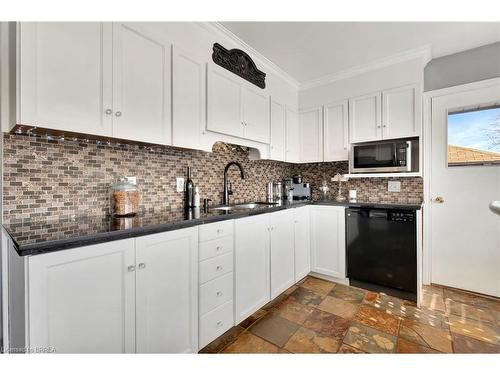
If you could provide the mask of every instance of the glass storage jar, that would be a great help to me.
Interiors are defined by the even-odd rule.
[[[122,177],[119,181],[111,186],[109,190],[110,202],[110,214],[113,216],[131,216],[135,215],[139,212],[140,194],[137,185],[128,181],[126,178]]]

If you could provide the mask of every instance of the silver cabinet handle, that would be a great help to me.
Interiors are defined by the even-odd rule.
[[[218,321],[217,323],[217,327],[221,327],[223,324],[223,322],[222,321]]]
[[[220,291],[219,291],[215,294],[219,297],[223,295],[224,294]]]
[[[223,229],[217,229],[217,234],[222,234],[223,233]]]
[[[218,271],[222,270],[224,268],[221,266],[217,266],[216,269]]]
[[[117,111],[116,113],[115,111],[115,116],[118,117],[119,117],[123,114],[122,113],[121,111]]]
[[[112,109],[106,109],[105,112],[105,114],[110,115],[112,114]]]
[[[146,267],[145,263],[139,263],[138,266],[139,269],[144,269]]]
[[[131,265],[127,267],[127,271],[130,272],[136,271],[135,270],[135,266]]]
[[[221,246],[217,246],[216,249],[217,252],[220,252],[221,251],[223,247]]]

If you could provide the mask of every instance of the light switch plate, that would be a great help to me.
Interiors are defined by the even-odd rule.
[[[401,182],[399,181],[389,181],[388,184],[388,192],[400,192],[401,190]]]
[[[184,190],[184,178],[182,177],[178,178],[176,178],[176,191],[179,192],[183,192]]]

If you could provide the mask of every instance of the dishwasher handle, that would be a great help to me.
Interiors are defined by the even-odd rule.
[[[386,219],[388,218],[388,214],[387,211],[383,210],[370,210],[369,214],[369,218],[374,218]]]

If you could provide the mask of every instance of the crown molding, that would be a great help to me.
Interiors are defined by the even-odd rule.
[[[254,58],[258,60],[271,70],[273,74],[279,77],[285,81],[293,87],[298,90],[301,84],[294,78],[287,73],[277,65],[252,47],[242,40],[237,36],[218,22],[201,22],[200,25],[206,30],[216,33],[221,34],[228,38],[243,49],[249,54],[254,56]]]
[[[426,45],[421,47],[409,50],[383,58],[374,61],[370,63],[353,67],[339,72],[301,83],[299,89],[304,90],[336,82],[337,81],[352,77],[368,72],[376,70],[396,64],[414,59],[421,58],[424,67],[431,59],[431,45]]]

